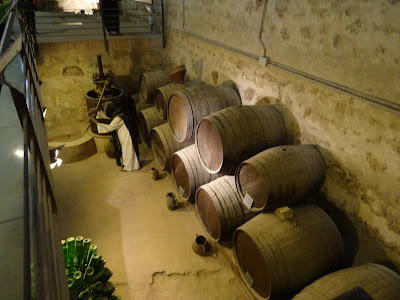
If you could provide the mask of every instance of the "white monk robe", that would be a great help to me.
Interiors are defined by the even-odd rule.
[[[136,154],[134,149],[131,137],[129,131],[125,125],[123,119],[117,115],[110,124],[106,124],[98,123],[97,125],[97,129],[99,133],[107,133],[117,129],[118,136],[122,149],[123,169],[126,171],[131,171],[139,169],[140,165]],[[104,118],[105,114],[99,111],[97,117],[98,118]]]

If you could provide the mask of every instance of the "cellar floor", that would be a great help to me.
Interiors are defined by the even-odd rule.
[[[203,257],[196,254],[192,251],[191,245],[197,234],[205,234],[192,204],[169,212],[165,202],[165,194],[174,190],[170,174],[157,181],[153,181],[150,174],[151,167],[157,167],[150,150],[140,144],[142,169],[132,172],[121,172],[113,159],[108,159],[104,153],[99,153],[83,161],[77,163],[65,164],[53,170],[58,211],[55,219],[57,226],[57,236],[59,240],[72,236],[82,236],[91,238],[93,243],[98,244],[98,251],[107,261],[107,265],[114,274],[111,279],[116,287],[115,294],[123,299],[175,299],[247,299],[251,298],[239,279],[234,263],[232,251],[228,246],[223,246],[213,243],[215,253],[211,256]]]

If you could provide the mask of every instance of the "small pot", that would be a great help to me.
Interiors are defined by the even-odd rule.
[[[179,207],[178,202],[174,193],[170,192],[171,193],[167,193],[166,198],[166,202],[168,209],[172,211],[178,208]]]
[[[211,246],[210,244],[204,236],[200,235],[196,235],[196,239],[195,240],[192,244],[192,248],[194,252],[198,254],[203,256],[209,254],[207,253],[211,250]]]
[[[151,173],[152,179],[156,181],[157,180],[160,178],[159,171],[155,168],[151,168]]]

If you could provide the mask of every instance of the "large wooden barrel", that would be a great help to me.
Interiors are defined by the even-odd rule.
[[[185,74],[186,72],[186,68],[184,65],[180,65],[182,66],[175,67],[168,71],[168,75],[176,82],[180,83],[184,83]]]
[[[194,144],[176,152],[172,155],[171,162],[171,172],[173,181],[177,190],[180,195],[184,200],[188,200],[194,203],[195,194],[196,190],[202,185],[207,183],[217,178],[219,176],[216,174],[211,174],[207,172],[201,164],[199,159]]]
[[[185,84],[171,83],[158,88],[157,88],[156,92],[155,101],[155,105],[157,109],[157,112],[160,118],[165,119],[167,119],[167,114],[168,102],[170,97],[175,91],[180,90],[181,90],[187,87]]]
[[[283,144],[285,141],[285,125],[282,117],[278,111],[273,106],[239,106],[226,108],[202,119],[196,129],[196,148],[203,164],[210,173],[218,173],[233,174],[236,167],[239,163],[267,148]]]
[[[369,263],[363,265],[340,270],[327,275],[317,280],[305,288],[292,299],[295,300],[330,300],[350,290],[355,287],[361,287],[373,300],[396,300],[400,299],[400,275],[385,266],[373,263]]]
[[[319,277],[333,270],[343,258],[343,243],[339,232],[336,226],[327,214],[319,208],[313,205],[293,207],[294,217],[291,221],[284,221],[273,213],[261,213],[237,229],[234,234],[233,241],[234,256],[245,284],[252,294],[259,299],[267,299],[272,295],[277,295],[281,293],[295,290],[303,287]]]
[[[211,237],[216,240],[231,238],[230,234],[238,227],[256,215],[257,214],[248,210],[242,203],[236,188],[234,176],[223,176],[200,187],[196,193],[196,204],[198,213],[201,221],[204,227]]]
[[[174,92],[170,98],[168,105],[168,121],[175,136],[178,141],[193,141],[195,137],[195,129],[198,123],[202,118],[227,107],[241,105],[241,100],[239,95],[232,87],[216,87],[208,85],[203,85],[199,86],[195,86]]]
[[[156,107],[151,107],[146,109],[142,110],[138,113],[138,120],[139,130],[141,138],[145,145],[150,146],[150,136],[151,130],[155,127],[167,122],[163,119],[160,119],[156,111]]]
[[[155,93],[156,89],[160,87],[173,82],[173,81],[170,77],[166,71],[154,71],[152,72],[142,73],[139,78],[141,99],[145,102],[150,103],[154,102]]]
[[[180,143],[174,139],[172,132],[168,124],[163,124],[152,129],[151,136],[151,146],[152,150],[155,160],[162,169],[170,171],[171,166],[171,157],[173,153],[191,145],[191,143],[187,142]]]
[[[297,202],[306,194],[313,189],[318,188],[323,184],[326,173],[325,163],[323,158],[318,149],[313,145],[286,145],[271,148],[263,151],[239,164],[236,170],[236,184],[240,195],[243,199],[247,197],[249,207],[252,203],[251,210],[255,211],[272,209]]]

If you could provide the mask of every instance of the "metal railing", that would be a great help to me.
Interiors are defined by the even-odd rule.
[[[11,4],[4,19],[6,23],[0,44],[0,77],[1,89],[9,89],[20,123],[24,138],[23,147],[23,274],[23,299],[67,299],[68,295],[61,247],[55,239],[53,219],[53,215],[57,210],[50,167],[50,158],[44,121],[43,110],[35,58],[36,50],[36,43],[35,30],[31,23],[32,18],[22,1],[14,0]],[[12,61],[18,61],[22,68],[15,68],[12,73],[17,73],[19,79],[11,78],[6,71],[10,69]],[[0,102],[6,100],[0,89]],[[2,168],[0,172],[8,172]]]
[[[112,35],[114,39],[116,33],[125,37],[147,34],[163,34],[163,0],[157,4],[150,6],[143,3],[135,3],[135,6],[130,8],[102,8],[100,4],[99,9],[84,9],[74,8],[51,10],[41,10],[35,12],[35,20],[29,24],[36,28],[37,36],[40,43],[101,39],[108,40]]]

